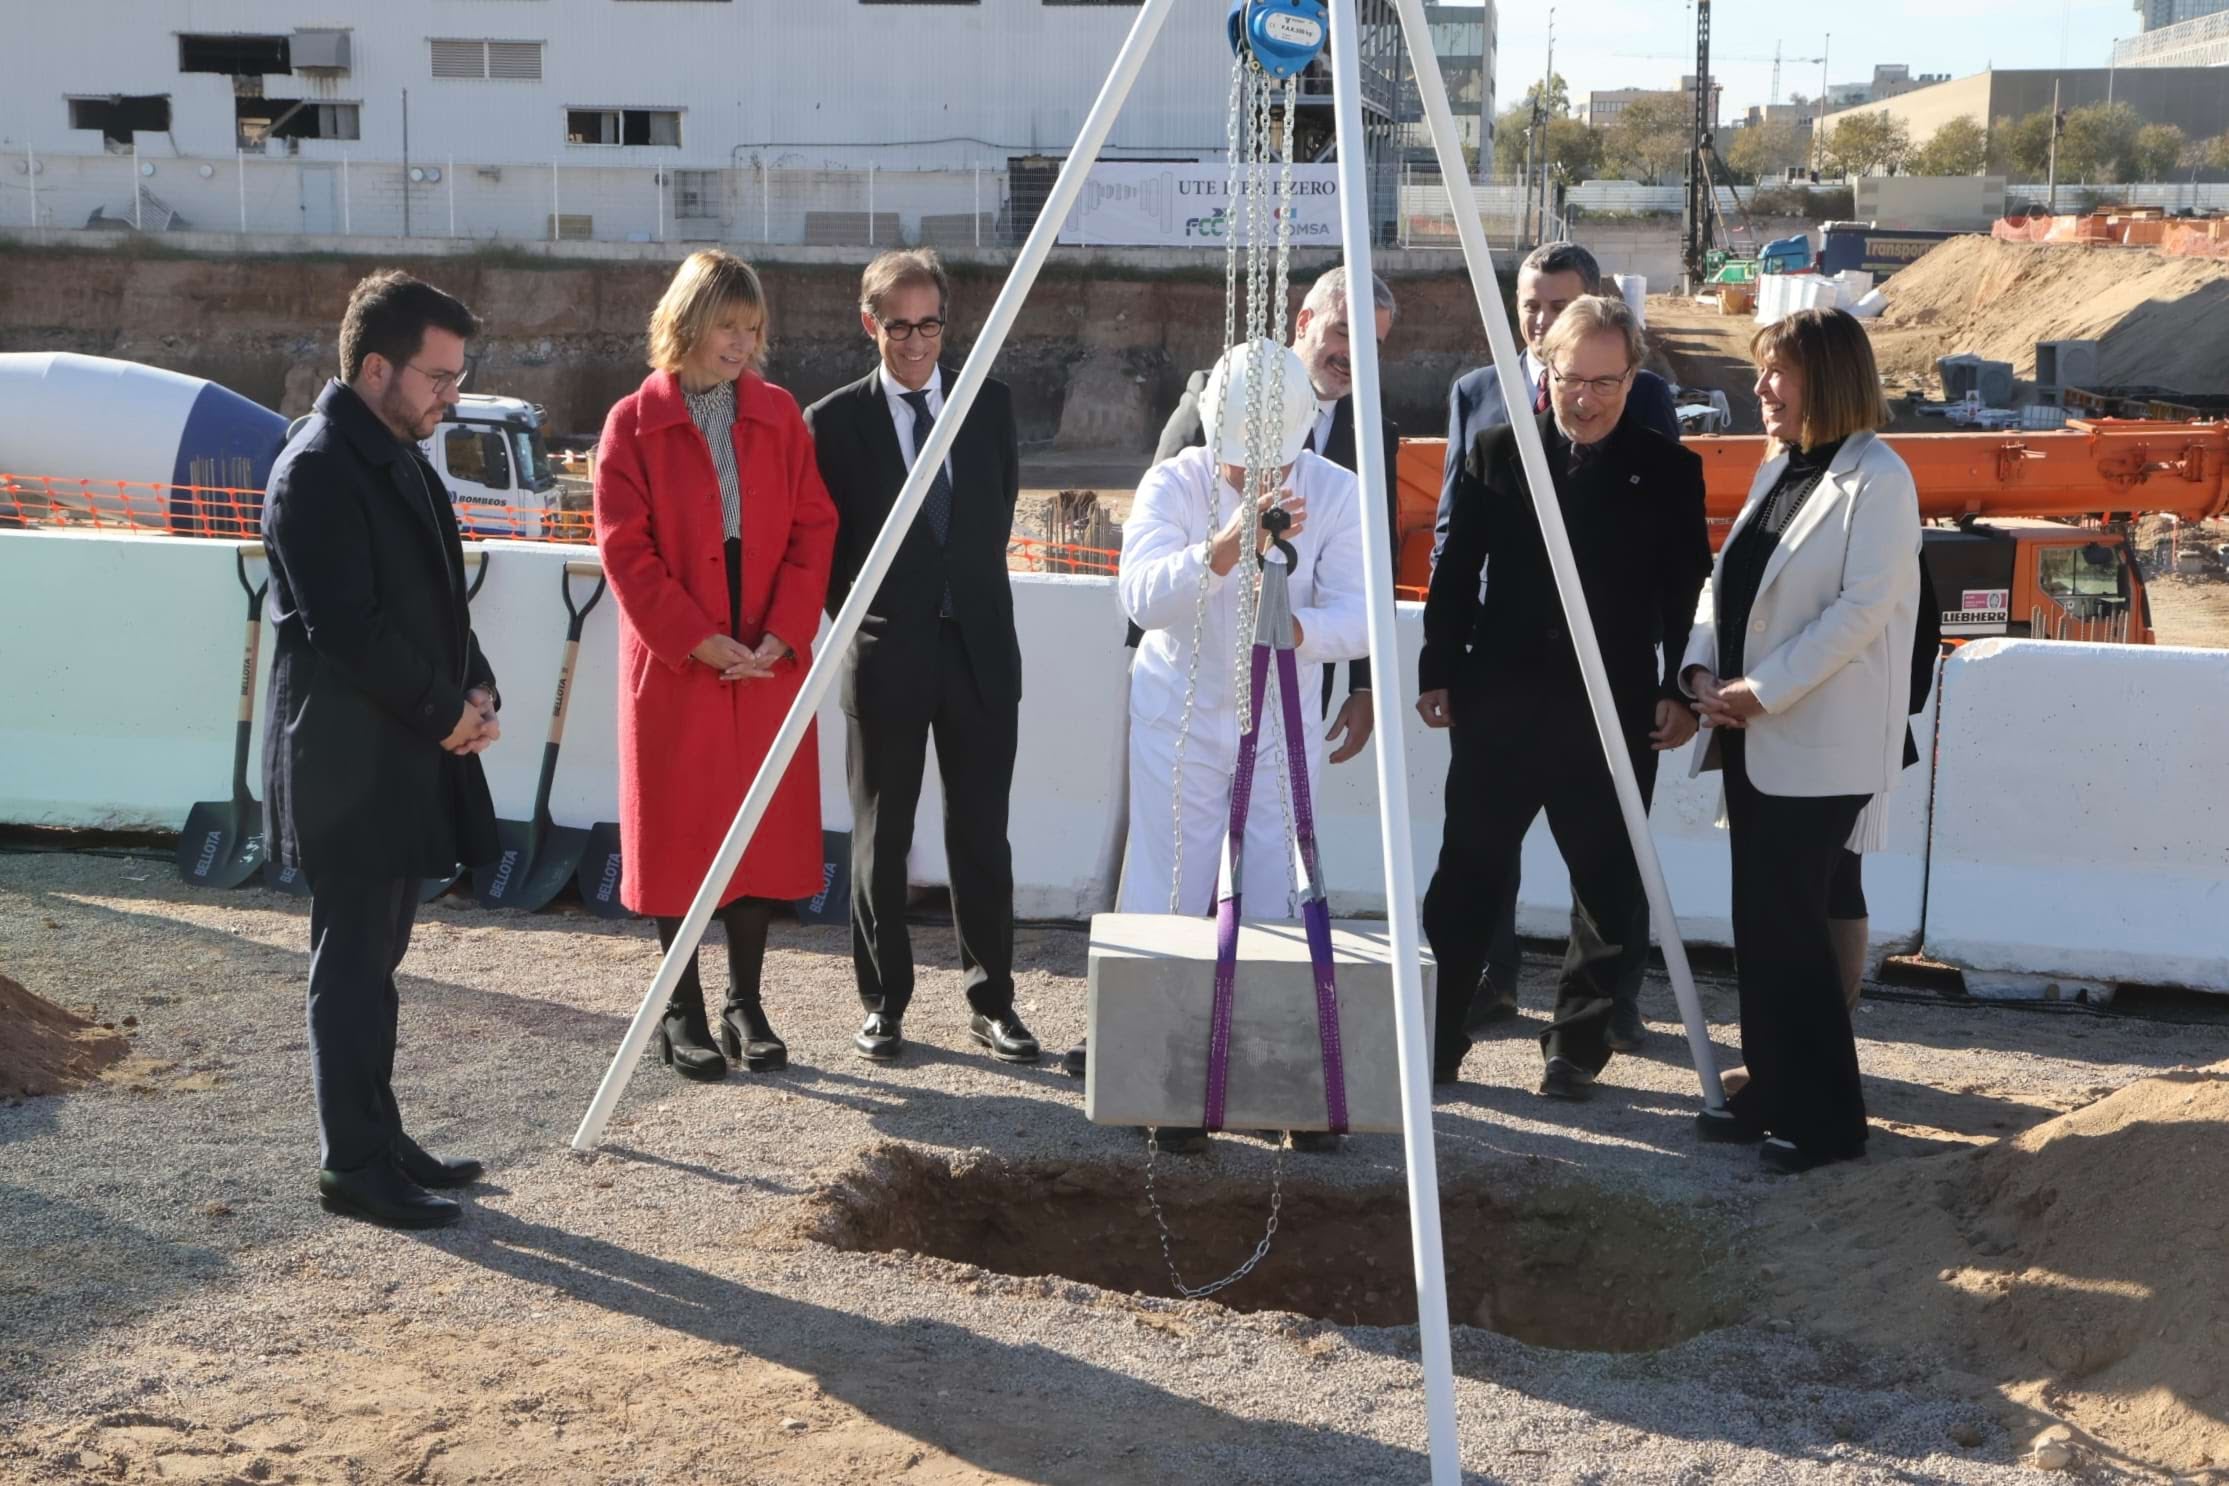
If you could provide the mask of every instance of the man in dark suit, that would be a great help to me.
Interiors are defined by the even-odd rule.
[[[1552,1021],[1542,1040],[1547,1063],[1541,1093],[1578,1099],[1607,1062],[1614,988],[1644,963],[1648,946],[1645,898],[1513,433],[1506,424],[1475,438],[1459,472],[1447,538],[1426,605],[1417,708],[1430,727],[1452,727],[1442,851],[1423,905],[1423,925],[1441,969],[1443,993],[1436,1007],[1435,1082],[1452,1082],[1469,1047],[1466,1011],[1489,947],[1491,923],[1478,906],[1502,901],[1512,853],[1543,808],[1573,876],[1572,926]],[[1642,348],[1638,323],[1622,301],[1585,296],[1573,302],[1542,347],[1554,395],[1538,425],[1626,747],[1646,802],[1653,790],[1656,753],[1682,745],[1696,729],[1675,675],[1710,566],[1700,457],[1622,416]]]
[[[1312,284],[1296,317],[1293,348],[1306,365],[1318,403],[1317,420],[1306,447],[1334,463],[1360,474],[1355,440],[1349,315],[1345,267],[1330,268]],[[1349,661],[1349,695],[1333,717],[1334,666],[1323,667],[1322,711],[1333,718],[1327,736],[1336,743],[1327,760],[1335,765],[1355,757],[1367,745],[1373,727],[1369,658]],[[1154,458],[1157,465],[1183,449],[1206,443],[1199,403],[1209,374],[1195,371],[1161,434]],[[1400,443],[1397,424],[1381,415],[1385,482],[1379,496],[1387,509],[1392,563],[1398,569],[1399,518],[1394,469]],[[1397,315],[1395,296],[1383,280],[1373,274],[1374,332],[1381,348]],[[1134,650],[1143,632],[1131,624],[1125,643]]]
[[[498,852],[493,806],[478,755],[497,739],[495,678],[470,628],[458,529],[436,473],[417,448],[457,402],[476,318],[453,297],[393,270],[363,279],[350,299],[339,337],[341,379],[330,382],[275,466],[260,520],[271,567],[270,608],[276,631],[265,755],[266,810],[280,864],[300,869],[312,887],[308,1024],[321,1145],[320,1198],[329,1210],[404,1228],[438,1227],[458,1220],[460,1205],[426,1190],[466,1186],[481,1174],[478,1161],[435,1159],[406,1134],[392,1088],[399,1000],[394,975],[408,948],[421,880],[492,860]]]
[[[986,380],[871,606],[846,661],[842,692],[853,815],[852,910],[855,970],[866,1017],[854,1045],[868,1060],[893,1061],[904,1052],[902,1020],[915,985],[907,921],[907,860],[931,735],[936,741],[944,801],[950,890],[971,1017],[970,1036],[1004,1062],[1034,1063],[1041,1049],[1014,1008],[1012,870],[1007,828],[1022,681],[1006,555],[1019,488],[1018,438],[1007,386]],[[863,273],[861,323],[882,354],[876,369],[807,409],[820,471],[840,515],[828,610],[841,608],[943,406],[947,376],[939,362],[949,300],[949,280],[933,251],[905,250],[882,254]]]
[[[1594,256],[1576,243],[1559,242],[1540,245],[1521,264],[1517,280],[1517,314],[1527,342],[1518,355],[1522,381],[1535,414],[1547,411],[1550,399],[1541,347],[1562,311],[1579,296],[1601,294],[1602,274]],[[1436,567],[1445,541],[1456,486],[1469,450],[1479,435],[1508,422],[1498,369],[1490,364],[1459,377],[1451,389],[1443,486],[1436,517],[1432,562]],[[1479,1028],[1517,1016],[1520,955],[1515,920],[1521,868],[1521,848],[1511,853],[1505,897],[1495,910],[1494,935],[1472,1014]],[[1676,441],[1682,436],[1670,387],[1652,372],[1636,370],[1621,420]],[[1646,1036],[1638,1005],[1643,967],[1636,965],[1618,989],[1609,1036],[1614,1050],[1636,1051]],[[1645,917],[1637,932],[1646,935]]]

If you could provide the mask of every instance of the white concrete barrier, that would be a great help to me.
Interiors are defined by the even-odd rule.
[[[1866,863],[1875,956],[1918,943],[1956,965],[2229,989],[2229,777],[2220,749],[2229,732],[2229,652],[1994,641],[1968,646],[1943,668],[1936,691],[1948,695],[1934,780],[1925,763],[1905,773],[1893,801],[1888,848]],[[38,531],[0,534],[0,822],[69,828],[178,829],[190,804],[228,792],[243,605],[231,543]],[[1112,579],[1015,575],[1025,694],[1011,824],[1019,915],[1078,919],[1111,906],[1119,863],[1106,848],[1117,827],[1126,658]],[[499,812],[521,818],[530,811],[566,620],[557,575],[583,549],[489,540],[487,581],[474,603],[474,625],[504,690],[506,740],[485,757]],[[1687,780],[1684,754],[1663,759],[1652,820],[1684,935],[1693,943],[1729,942],[1729,862],[1713,776]],[[551,813],[573,826],[616,818],[615,601],[607,594],[586,623]],[[1318,825],[1335,914],[1366,917],[1385,913],[1374,781],[1365,756],[1329,770],[1318,792]],[[1439,847],[1447,742],[1404,711],[1414,814],[1407,825],[1420,881],[1428,880]],[[1567,874],[1543,821],[1526,840],[1519,925],[1526,934],[1560,936],[1569,907]],[[832,701],[819,720],[824,825],[848,831],[841,715]],[[934,761],[919,813],[911,876],[927,886],[946,880]],[[1422,608],[1404,603],[1397,614],[1401,674],[1413,678]],[[262,678],[250,782],[260,796]],[[1914,723],[1923,742],[1936,732],[1933,703]]]
[[[1990,639],[1963,646],[1947,665],[1931,849],[1925,948],[1931,956],[1965,968],[2229,990],[2229,651]]]

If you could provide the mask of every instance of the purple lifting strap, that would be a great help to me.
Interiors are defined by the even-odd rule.
[[[1311,895],[1304,903],[1302,916],[1307,935],[1315,986],[1328,1122],[1331,1133],[1345,1134],[1348,1122],[1338,1010],[1329,927],[1328,903],[1321,877],[1305,761],[1305,737],[1300,710],[1296,655],[1290,648],[1277,651],[1288,763],[1292,777],[1294,821],[1298,849],[1309,878]],[[1300,740],[1300,752],[1294,753],[1294,740]]]
[[[1309,947],[1316,995],[1328,1122],[1332,1134],[1346,1133],[1348,1117],[1327,901],[1323,894],[1305,762],[1305,737],[1301,720],[1296,655],[1288,648],[1276,651],[1298,849],[1309,878],[1312,896],[1303,904],[1302,919]],[[1240,914],[1244,834],[1258,749],[1261,712],[1257,706],[1254,728],[1241,737],[1235,763],[1229,836],[1232,871],[1231,894],[1217,905],[1217,956],[1203,1128],[1220,1131],[1224,1120]],[[1253,696],[1262,697],[1271,647],[1258,644],[1252,648]]]
[[[1242,893],[1244,826],[1248,812],[1262,716],[1260,707],[1254,708],[1254,727],[1240,737],[1234,772],[1228,842],[1231,865],[1231,893],[1217,905],[1218,943],[1203,1129],[1213,1132],[1222,1130],[1228,1077],[1229,1045],[1235,987],[1236,950]],[[1252,695],[1259,699],[1267,677],[1268,648],[1258,644],[1252,648]]]

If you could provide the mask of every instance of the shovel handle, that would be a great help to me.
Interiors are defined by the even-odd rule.
[[[566,563],[561,573],[561,590],[569,617],[568,640],[577,643],[587,616],[598,604],[605,591],[606,580],[600,563],[574,561]],[[569,580],[575,575],[596,577],[597,581],[595,588],[585,603],[575,607]]]
[[[239,584],[247,596],[247,610],[249,621],[253,624],[260,620],[262,604],[268,585],[268,575],[262,585],[252,584],[246,571],[249,558],[266,558],[266,551],[262,543],[241,544],[236,550],[236,568]]]

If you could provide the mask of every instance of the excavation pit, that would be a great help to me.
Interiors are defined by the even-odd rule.
[[[1475,1185],[1442,1188],[1441,1205],[1451,1321],[1490,1329],[1529,1344],[1571,1350],[1634,1352],[1668,1347],[1738,1318],[1718,1281],[1717,1256],[1724,1251],[1697,1220],[1674,1208],[1576,1183],[1497,1192]],[[803,1236],[843,1251],[919,1254],[1017,1277],[1056,1276],[1122,1293],[1176,1298],[1144,1189],[1143,1162],[1010,1162],[884,1146],[816,1195]],[[1270,1253],[1252,1274],[1212,1298],[1235,1312],[1288,1311],[1344,1326],[1402,1326],[1417,1319],[1406,1195],[1400,1184],[1346,1189],[1296,1177],[1288,1156],[1279,1229]],[[1270,1206],[1267,1174],[1225,1176],[1189,1171],[1185,1161],[1162,1158],[1155,1181],[1184,1280],[1194,1287],[1234,1270],[1259,1241]]]

